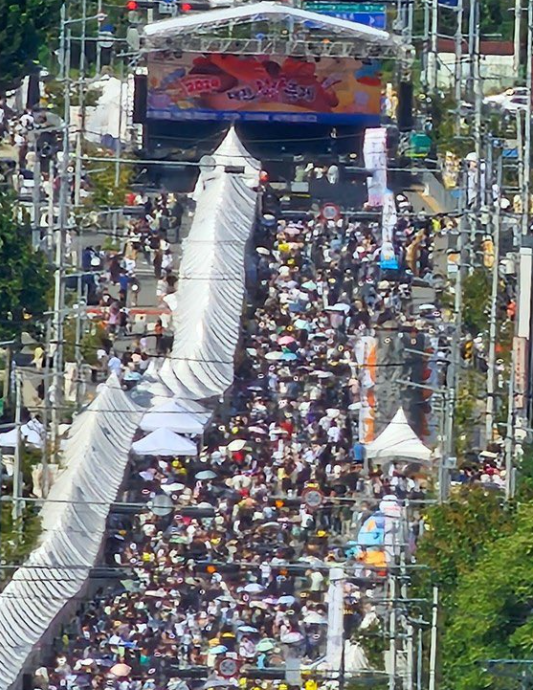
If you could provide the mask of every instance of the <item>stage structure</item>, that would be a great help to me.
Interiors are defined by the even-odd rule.
[[[402,45],[401,39],[386,31],[349,21],[277,3],[265,1],[241,6],[178,17],[154,23],[144,28],[144,51],[173,50],[192,52],[250,55],[285,55],[295,57],[352,57],[362,59],[374,58],[379,59],[397,57],[403,51],[410,50]]]
[[[380,29],[272,2],[260,2],[247,5],[174,18],[149,25],[144,29],[143,46],[148,68],[146,114],[149,120],[199,121],[203,120],[310,123],[337,125],[370,125],[379,122],[381,103],[380,60],[394,56],[406,64],[410,51],[404,47],[400,38]]]

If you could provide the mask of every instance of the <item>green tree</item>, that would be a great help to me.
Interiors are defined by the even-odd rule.
[[[46,38],[50,31],[57,28],[59,24],[59,11],[61,4],[61,0],[0,0],[0,93],[17,86],[22,78],[27,74],[32,62],[37,58],[41,46],[47,44]]]
[[[51,274],[44,254],[33,249],[31,242],[31,230],[15,221],[10,197],[0,193],[0,338],[5,339],[19,335],[22,330],[32,330],[36,325],[38,318],[47,308],[47,293],[51,286]]]
[[[458,578],[453,612],[442,634],[442,658],[443,688],[456,690],[477,690],[481,688],[509,687],[483,669],[483,662],[489,659],[505,658],[520,660],[533,658],[533,504],[529,503],[519,507],[511,534],[504,534],[488,545],[484,554],[470,571]]]
[[[471,572],[478,560],[485,555],[494,541],[502,536],[511,532],[514,520],[512,513],[504,506],[501,494],[484,490],[480,487],[464,489],[452,495],[448,503],[430,508],[426,516],[426,530],[420,542],[417,554],[418,563],[427,566],[427,570],[423,570],[419,584],[439,583],[445,612],[450,612],[453,608],[459,578]]]
[[[483,269],[477,269],[464,280],[463,293],[464,308],[463,311],[463,320],[466,328],[471,332],[476,334],[485,330],[488,324],[487,313],[491,290],[489,273]]]

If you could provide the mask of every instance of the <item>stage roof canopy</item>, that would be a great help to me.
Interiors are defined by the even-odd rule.
[[[261,2],[177,17],[147,25],[144,30],[144,51],[178,50],[243,54],[286,54],[294,57],[312,55],[339,57],[386,57],[398,54],[402,49],[400,40],[388,32],[361,24],[273,2]]]

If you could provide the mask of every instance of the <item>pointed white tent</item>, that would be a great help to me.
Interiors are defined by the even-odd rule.
[[[393,458],[400,458],[413,461],[424,462],[430,462],[432,455],[431,450],[423,444],[409,424],[401,406],[393,419],[385,429],[376,439],[366,446],[366,455],[368,459],[383,460],[389,460]]]
[[[142,439],[132,444],[132,451],[139,455],[170,456],[197,456],[198,452],[196,444],[189,440],[167,429],[161,428],[149,434]]]
[[[260,164],[249,155],[232,128],[213,156],[216,164],[213,171],[208,165],[201,171],[195,192],[196,208],[189,234],[183,243],[183,255],[180,263],[179,280],[174,310],[172,314],[174,341],[171,357],[165,360],[159,372],[162,380],[172,391],[179,404],[194,412],[186,402],[202,400],[221,396],[233,382],[235,350],[238,342],[245,286],[245,248],[254,224],[256,212],[257,191],[249,187],[250,180],[258,184]],[[245,175],[227,173],[224,168],[229,165],[244,166]]]
[[[166,429],[177,433],[198,435],[203,433],[204,426],[200,420],[173,400],[171,400],[149,410],[144,416],[139,427],[144,431],[154,431],[160,429]]]

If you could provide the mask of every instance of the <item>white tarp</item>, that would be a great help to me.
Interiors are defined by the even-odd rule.
[[[366,446],[366,456],[370,459],[382,460],[398,458],[422,462],[429,462],[432,457],[432,452],[428,447],[423,444],[409,424],[402,408],[400,408],[390,423],[376,439]]]
[[[85,126],[86,138],[90,141],[97,144],[109,144],[120,137],[121,141],[126,141],[131,123],[130,112],[134,94],[134,80],[130,79],[122,81],[115,77],[105,76],[100,79],[89,84],[89,91],[101,91],[96,105],[85,107]],[[80,115],[78,107],[74,107],[71,116],[73,122],[78,122]]]
[[[113,375],[102,388],[96,399],[74,422],[65,452],[67,467],[50,492],[49,501],[42,512],[44,534],[40,545],[29,557],[0,595],[0,688],[8,688],[17,678],[34,646],[48,630],[56,617],[70,599],[78,594],[96,561],[104,533],[110,505],[116,498],[123,478],[133,437],[140,420],[142,413],[121,389],[117,378]]]
[[[160,376],[177,398],[199,400],[222,395],[233,381],[235,350],[238,342],[244,293],[244,270],[245,246],[253,228],[256,209],[259,163],[249,155],[232,128],[213,156],[215,165],[202,171],[194,194],[197,204],[190,232],[183,244],[183,255],[180,266],[176,305],[173,311],[174,343],[171,356],[162,366]],[[244,166],[244,173],[225,172],[225,166]]]

